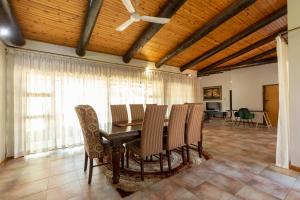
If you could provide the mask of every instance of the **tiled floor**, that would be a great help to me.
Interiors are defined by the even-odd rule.
[[[264,200],[271,199],[285,199],[289,200],[300,199],[300,174],[290,170],[286,170],[273,166],[275,155],[276,135],[275,130],[241,128],[235,128],[225,125],[217,126],[210,124],[204,128],[204,138],[205,150],[213,156],[212,160],[206,161],[198,167],[191,168],[181,173],[164,180],[142,191],[134,193],[126,199],[219,199],[223,200],[246,199]],[[38,200],[49,199],[121,199],[118,193],[110,184],[101,172],[99,168],[94,168],[93,184],[88,187],[87,180],[87,176],[83,171],[83,152],[82,147],[78,147],[67,150],[60,150],[51,153],[31,156],[24,158],[12,160],[0,167],[0,199],[38,199]]]

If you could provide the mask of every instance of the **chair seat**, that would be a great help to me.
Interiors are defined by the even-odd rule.
[[[141,155],[141,147],[140,149],[141,145],[141,140],[139,139],[135,139],[137,140],[134,140],[130,142],[129,141],[126,145],[126,149],[127,148],[135,153],[139,155]]]

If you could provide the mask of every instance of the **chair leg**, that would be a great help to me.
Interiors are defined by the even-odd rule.
[[[124,158],[125,160],[124,156],[124,152],[123,151],[121,158],[121,169],[124,169]]]
[[[88,170],[87,169],[88,160],[88,156],[86,152],[85,151],[85,156],[84,167],[84,171]]]
[[[169,150],[167,150],[168,162],[168,167],[170,173],[171,171],[171,151]]]
[[[144,181],[144,160],[143,156],[140,160],[141,172],[141,180]]]
[[[91,184],[93,171],[93,160],[91,157],[90,160],[89,173],[88,184]]]
[[[186,145],[187,151],[187,162],[190,162],[190,158],[189,149],[189,145]]]
[[[162,153],[159,153],[160,161],[160,171],[163,172],[163,157]]]
[[[129,168],[129,149],[126,149],[126,167]]]
[[[199,156],[201,159],[202,155],[202,146],[200,141],[198,141],[198,150]]]
[[[150,159],[150,161],[153,161],[153,158],[151,154]]]
[[[182,155],[182,159],[184,165],[185,163],[185,157],[184,146],[181,147]]]

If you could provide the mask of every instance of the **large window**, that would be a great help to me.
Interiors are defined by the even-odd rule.
[[[149,103],[166,104],[170,105],[174,104],[197,101],[197,79],[180,75],[168,74],[160,72],[146,72],[139,70],[129,68],[106,65],[99,63],[46,55],[41,54],[17,52],[10,58],[13,71],[9,76],[12,76],[11,85],[13,92],[13,102],[8,109],[13,110],[13,119],[11,122],[11,131],[15,141],[15,149],[17,155],[44,151],[76,145],[82,144],[82,133],[80,127],[74,108],[78,104],[89,104],[96,110],[100,123],[105,123],[111,120],[110,113],[110,104],[125,104],[138,103],[145,104]]]

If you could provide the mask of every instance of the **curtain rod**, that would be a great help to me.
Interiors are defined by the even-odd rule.
[[[283,32],[278,35],[280,36],[285,35],[289,33],[290,32],[300,29],[300,27],[296,27],[294,28],[293,28],[289,30]]]
[[[113,63],[105,61],[102,61],[94,59],[85,58],[81,58],[74,56],[68,55],[64,55],[56,53],[49,52],[37,50],[27,49],[22,48],[13,46],[7,46],[7,48],[9,48],[14,49],[18,51],[31,52],[35,52],[43,54],[49,54],[57,56],[69,58],[81,60],[92,61],[100,63],[103,63],[117,65],[124,67],[135,68],[141,70],[146,69],[146,67],[139,67],[125,64]],[[147,69],[151,71],[156,71],[164,73],[174,74],[186,76],[190,75],[188,74],[183,74],[179,72],[171,72],[155,69]]]

